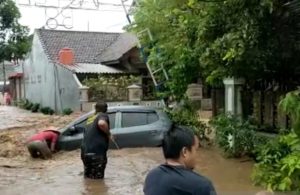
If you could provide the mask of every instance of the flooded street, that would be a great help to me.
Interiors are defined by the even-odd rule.
[[[11,161],[7,161],[6,168],[1,162],[0,177],[1,179],[0,184],[1,194],[42,194],[51,192],[51,194],[90,194],[113,195],[126,194],[131,195],[141,195],[145,176],[150,169],[163,162],[162,154],[160,148],[135,148],[131,149],[114,150],[109,152],[109,160],[106,171],[106,176],[104,181],[96,181],[84,179],[82,173],[83,168],[79,157],[80,151],[62,152],[56,155],[54,159],[48,161],[38,160],[31,160],[28,156],[16,162]],[[197,172],[207,176],[212,180],[219,194],[246,194],[241,192],[247,192],[253,195],[258,189],[252,186],[249,177],[252,164],[248,162],[241,163],[240,161],[223,159],[217,152],[201,149],[199,152],[199,156],[197,168]],[[5,158],[0,161],[4,162]]]
[[[36,194],[49,193],[51,190],[51,194],[101,194],[105,195],[120,194],[142,194],[142,188],[144,176],[148,170],[156,165],[159,162],[151,159],[152,156],[156,157],[161,155],[158,149],[141,149],[123,149],[120,151],[113,151],[109,153],[109,162],[107,168],[105,181],[84,180],[82,173],[83,167],[79,157],[80,151],[64,152],[56,155],[54,159],[48,161],[38,160],[32,160],[26,157],[17,163],[8,163],[12,168],[7,168],[1,167],[0,176],[1,179],[0,184],[1,194]],[[22,190],[26,188],[26,193]]]
[[[27,137],[41,128],[51,124],[61,125],[76,117],[76,115],[68,116],[47,116],[40,114],[29,113],[21,114],[24,120],[31,120],[31,122],[27,122],[28,127],[9,127],[9,130],[3,128],[0,134],[0,194],[6,195],[31,194],[71,194],[75,195],[80,194],[123,195],[143,195],[142,191],[144,179],[148,171],[152,168],[164,162],[160,148],[134,148],[109,151],[109,156],[105,179],[102,181],[96,181],[83,179],[83,169],[79,150],[68,152],[60,152],[54,155],[53,159],[47,161],[41,160],[34,160],[30,158],[24,144]],[[199,149],[199,154],[197,167],[196,171],[210,178],[213,182],[219,194],[223,195],[254,194],[260,189],[252,186],[250,179],[250,175],[253,163],[249,161],[241,162],[241,159],[224,159],[216,149],[212,148],[208,149]],[[0,106],[0,111],[4,108]]]

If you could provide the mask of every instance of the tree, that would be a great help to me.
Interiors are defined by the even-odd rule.
[[[154,38],[154,42],[150,43],[148,37],[142,37],[142,45],[150,45],[147,51],[149,62],[154,69],[163,64],[169,74],[171,82],[166,83],[165,87],[167,88],[167,94],[176,94],[177,99],[181,99],[185,92],[188,84],[200,77],[201,67],[198,60],[198,55],[195,51],[197,35],[197,23],[196,18],[192,18],[199,13],[199,10],[192,10],[188,5],[188,0],[176,0],[170,1],[162,0],[158,1],[154,0],[143,0],[145,1],[140,1],[139,6],[135,11],[134,16],[135,21],[133,25],[128,28],[132,31],[137,32],[149,28]]]
[[[222,84],[222,79],[227,76],[244,77],[251,85],[255,80],[270,79],[280,82],[287,82],[298,78],[299,72],[300,53],[299,40],[299,21],[299,4],[296,0],[292,1],[286,0],[213,0],[209,1],[191,0],[141,0],[134,13],[135,23],[128,28],[132,31],[138,32],[148,27],[153,34],[154,41],[148,51],[150,64],[155,67],[161,64],[165,65],[171,78],[167,85],[169,92],[180,99],[184,94],[189,83],[200,77],[209,84],[214,86]],[[142,38],[142,44],[149,45],[149,40]]]
[[[0,0],[0,63],[6,60],[12,60],[16,61],[23,58],[23,55],[27,53],[30,48],[30,40],[28,36],[29,29],[26,27],[19,24],[18,20],[21,16],[19,11],[15,4],[12,0]],[[3,64],[3,72],[4,70],[4,66]]]
[[[207,80],[213,83],[220,78],[227,76],[243,77],[250,81],[255,81],[261,79],[272,79],[281,82],[285,82],[291,79],[296,79],[299,72],[298,65],[300,59],[298,53],[300,52],[299,43],[300,37],[296,34],[299,32],[298,21],[298,15],[291,10],[288,3],[293,1],[283,0],[251,0],[247,1],[239,0],[230,0],[220,3],[215,3],[211,6],[207,15],[203,20],[202,31],[199,37],[199,44],[205,45],[205,49],[200,58],[201,64],[207,68]]]

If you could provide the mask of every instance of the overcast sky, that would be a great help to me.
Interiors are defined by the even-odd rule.
[[[122,32],[122,27],[128,24],[125,13],[121,4],[121,0],[52,0],[14,0],[19,8],[22,15],[20,22],[23,25],[29,26],[32,32],[36,28],[40,28],[44,26],[47,28],[53,28],[61,30],[99,31],[106,32]],[[70,5],[75,8],[84,8],[82,9],[69,9],[53,8],[56,7],[64,7]],[[133,0],[127,0],[124,4],[130,5]],[[34,5],[41,5],[39,7]],[[95,9],[93,10],[86,10],[88,9]],[[98,8],[96,7],[98,2]]]

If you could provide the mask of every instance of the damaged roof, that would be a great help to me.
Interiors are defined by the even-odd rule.
[[[37,29],[36,31],[42,44],[46,54],[52,62],[56,62],[58,59],[58,55],[60,50],[65,47],[72,48],[74,52],[75,58],[75,63],[96,64],[100,64],[105,62],[118,60],[124,54],[137,45],[137,40],[135,36],[129,33],[115,33],[101,32],[69,31],[55,30],[41,29]]]

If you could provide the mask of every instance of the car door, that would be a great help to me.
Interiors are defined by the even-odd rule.
[[[117,132],[116,136],[118,143],[120,147],[135,147],[150,146],[154,146],[159,145],[157,137],[160,136],[160,132],[155,124],[155,122],[159,120],[157,113],[153,110],[143,110],[139,111],[121,111],[121,127],[116,130]]]
[[[118,142],[119,142],[117,134],[120,127],[120,123],[121,113],[118,111],[114,111],[116,112],[112,112],[109,114],[110,126],[110,131],[111,133],[114,137],[115,142],[112,142],[110,139],[109,148],[113,149],[117,149],[119,146]]]
[[[74,150],[80,148],[82,142],[83,136],[86,126],[87,118],[83,118],[85,119],[81,119],[78,121],[74,122],[74,125],[69,126],[62,134],[59,138],[58,143],[58,148],[64,150]]]
[[[60,149],[67,150],[72,150],[80,148],[82,141],[84,132],[87,128],[87,121],[90,116],[93,116],[91,115],[74,122],[74,125],[71,125],[60,137],[58,143]],[[108,112],[108,114],[110,121],[110,128],[113,130],[115,126],[115,124],[116,112]]]

